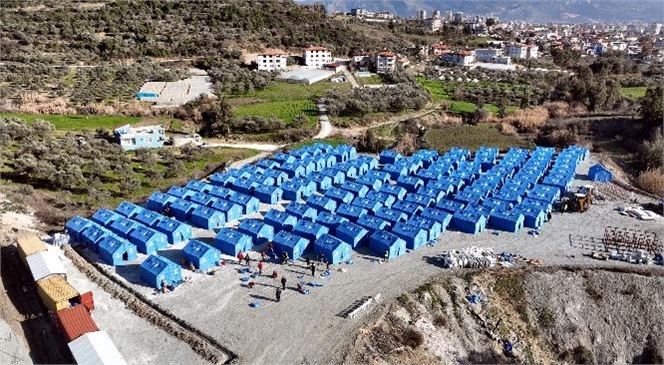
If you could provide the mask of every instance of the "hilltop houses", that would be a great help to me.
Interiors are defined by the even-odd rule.
[[[303,52],[303,56],[305,64],[308,68],[321,69],[328,64],[332,64],[333,60],[331,52],[328,48],[324,47],[313,46],[306,48]]]
[[[259,70],[264,71],[277,71],[286,70],[287,64],[288,53],[286,52],[275,50],[269,50],[258,54],[257,57],[256,62]]]

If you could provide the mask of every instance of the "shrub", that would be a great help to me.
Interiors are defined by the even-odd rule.
[[[534,107],[532,108],[521,109],[507,116],[504,121],[511,124],[521,132],[535,132],[547,122],[549,114],[547,109],[543,107]]]
[[[509,135],[517,136],[518,132],[514,126],[508,123],[502,122],[499,126],[499,131],[504,134]]]
[[[424,337],[423,333],[418,330],[414,328],[407,328],[402,334],[400,339],[403,344],[408,346],[412,348],[416,348],[420,346],[424,343]]]
[[[567,115],[570,108],[568,104],[564,102],[559,101],[557,102],[548,102],[541,105],[546,108],[549,114],[549,118],[565,118]]]
[[[447,324],[447,317],[441,314],[439,314],[434,317],[433,324],[438,327],[445,327]]]
[[[637,185],[642,189],[658,196],[664,198],[664,171],[661,167],[656,169],[651,169],[641,172],[637,178]]]
[[[416,134],[407,133],[401,137],[397,143],[396,150],[403,155],[407,156],[411,155],[419,148]]]

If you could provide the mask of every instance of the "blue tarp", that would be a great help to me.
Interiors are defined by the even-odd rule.
[[[195,268],[202,271],[205,271],[219,265],[221,260],[219,250],[203,242],[196,240],[190,240],[183,249],[183,255],[186,260],[194,265]]]

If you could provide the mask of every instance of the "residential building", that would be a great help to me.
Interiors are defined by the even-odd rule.
[[[427,18],[427,14],[425,10],[419,10],[417,14],[417,19],[421,20],[425,20]]]
[[[440,56],[444,54],[445,53],[449,52],[450,48],[449,46],[441,42],[433,44],[432,44],[430,48],[430,53],[435,56]]]
[[[453,12],[451,11],[445,11],[445,14],[444,19],[447,21],[452,21],[453,17]]]
[[[379,52],[376,56],[375,60],[375,64],[376,72],[381,73],[391,72],[396,70],[396,54],[392,52],[386,51],[382,51],[384,52]]]
[[[352,16],[359,17],[370,17],[374,16],[374,13],[362,8],[353,8],[355,9],[351,9],[350,13]]]
[[[474,52],[476,53],[476,58],[477,62],[493,62],[491,61],[494,57],[501,56],[502,56],[502,50],[500,49],[496,49],[489,48],[485,49],[478,49]]]
[[[432,18],[439,18],[440,16],[440,11],[438,10],[433,10],[432,14]]]
[[[352,60],[353,64],[357,70],[364,71],[368,70],[371,66],[373,62],[372,55],[371,53],[365,52],[360,52],[358,53],[354,53],[352,56]]]
[[[163,146],[165,141],[166,141],[165,130],[161,125],[147,126],[134,128],[128,124],[114,130],[116,142],[119,143],[124,150],[134,150],[140,148],[158,148]]]
[[[258,66],[258,70],[265,71],[276,71],[285,70],[287,67],[287,61],[288,55],[286,52],[276,51],[268,51],[258,54],[256,62]]]
[[[311,47],[304,49],[304,57],[305,63],[309,68],[313,68],[320,69],[326,64],[332,63],[333,61],[330,50],[324,47]]]
[[[514,43],[509,45],[505,47],[505,54],[511,58],[522,59],[534,59],[538,58],[538,48],[536,45],[532,45],[518,44]]]
[[[438,17],[433,17],[424,20],[424,24],[428,31],[433,32],[435,32],[441,29],[443,24],[443,20]]]
[[[452,52],[445,54],[441,57],[441,60],[446,63],[450,63],[455,65],[464,66],[472,64],[475,60],[475,55],[473,51],[460,51],[458,52]]]
[[[394,14],[393,14],[389,12],[379,12],[375,14],[374,13],[374,18],[383,19],[394,19]]]
[[[458,12],[453,14],[453,21],[457,23],[462,23],[463,21],[463,12]]]

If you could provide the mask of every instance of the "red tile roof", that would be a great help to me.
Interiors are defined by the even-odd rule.
[[[394,57],[395,55],[395,53],[387,51],[384,51],[377,54],[380,56],[385,57]]]
[[[57,312],[57,321],[60,328],[65,337],[67,343],[68,343],[87,333],[98,331],[99,329],[91,317],[85,306],[81,305],[76,306],[71,308],[63,309]]]
[[[312,47],[305,48],[304,51],[329,51],[329,49],[325,47],[316,46],[312,46]]]
[[[445,49],[449,49],[449,46],[445,44],[441,43],[437,43],[432,45],[431,44],[431,48],[445,50]]]

